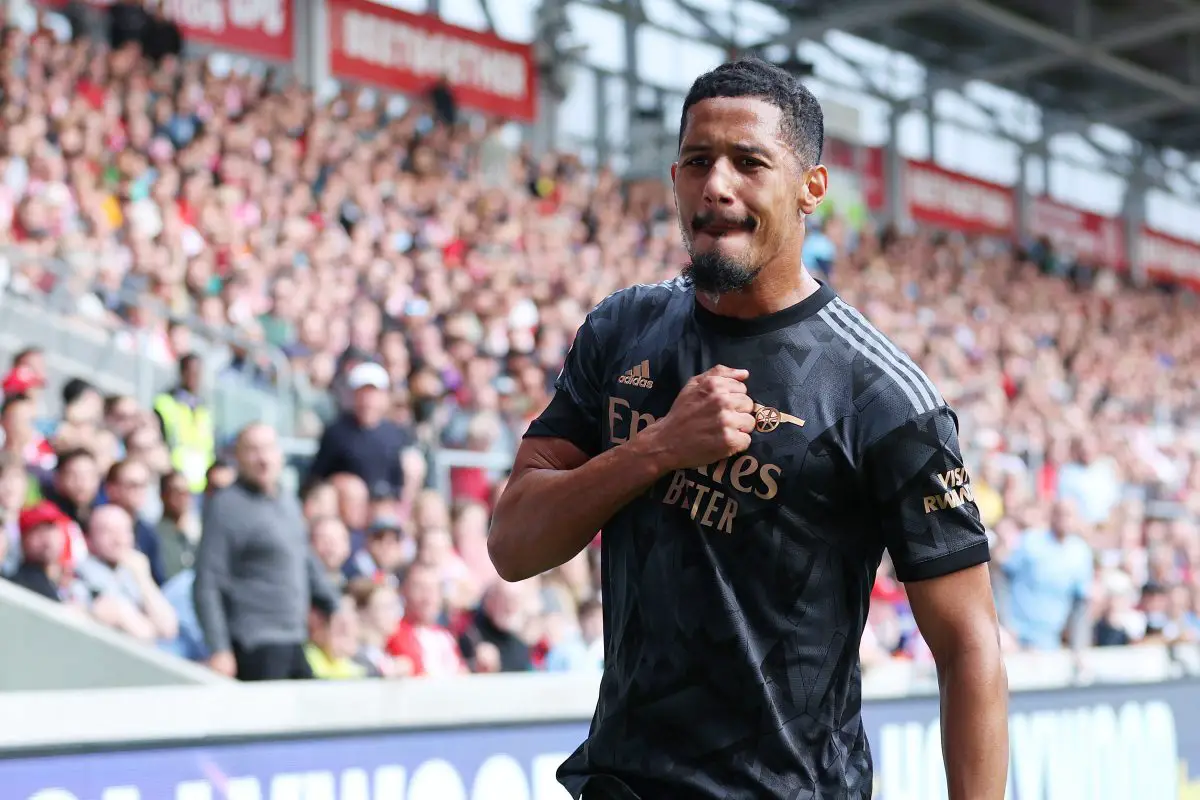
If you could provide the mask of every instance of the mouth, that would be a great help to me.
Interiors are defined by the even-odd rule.
[[[755,223],[752,219],[730,220],[722,220],[698,218],[692,224],[694,236],[705,236],[715,239],[732,235],[752,233],[755,228]]]

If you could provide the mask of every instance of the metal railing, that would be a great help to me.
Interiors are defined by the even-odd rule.
[[[70,378],[81,377],[112,393],[130,394],[148,408],[155,395],[177,382],[177,368],[174,362],[154,358],[150,332],[113,322],[108,315],[97,318],[80,314],[85,301],[97,288],[88,276],[63,259],[46,257],[15,248],[0,249],[0,272],[8,276],[0,296],[0,350],[10,353],[33,345],[45,350],[48,370],[47,413],[57,413],[58,388]],[[216,330],[194,316],[173,313],[158,299],[140,295],[124,286],[111,293],[122,306],[146,308],[161,320],[180,323],[190,328],[192,341],[205,366],[207,394],[221,438],[227,437],[251,421],[266,421],[285,435],[294,434],[302,407],[302,397],[310,390],[303,376],[294,371],[284,353],[277,348],[244,339],[231,330]],[[271,386],[255,384],[225,370],[233,348],[243,349],[253,361],[263,365],[274,380]]]

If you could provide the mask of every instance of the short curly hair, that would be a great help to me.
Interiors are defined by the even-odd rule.
[[[781,109],[782,134],[803,166],[808,167],[819,163],[823,152],[824,136],[823,112],[818,100],[806,86],[783,69],[756,57],[745,57],[721,65],[697,78],[692,85],[685,99],[680,120],[679,141],[681,145],[690,108],[697,103],[712,98],[752,97],[761,99]]]

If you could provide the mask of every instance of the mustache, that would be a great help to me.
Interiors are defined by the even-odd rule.
[[[698,232],[713,228],[724,230],[736,230],[753,231],[758,224],[752,217],[724,217],[711,213],[698,213],[692,217],[691,225],[693,230]]]

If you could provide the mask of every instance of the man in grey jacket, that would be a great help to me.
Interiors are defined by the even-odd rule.
[[[201,538],[195,561],[194,600],[198,617],[212,654],[208,664],[220,673],[246,681],[313,678],[302,647],[307,639],[308,614],[312,606],[330,614],[338,603],[309,546],[305,521],[298,500],[278,489],[283,460],[275,432],[259,422],[242,429],[236,447],[238,478],[232,485],[211,497],[205,505]]]

